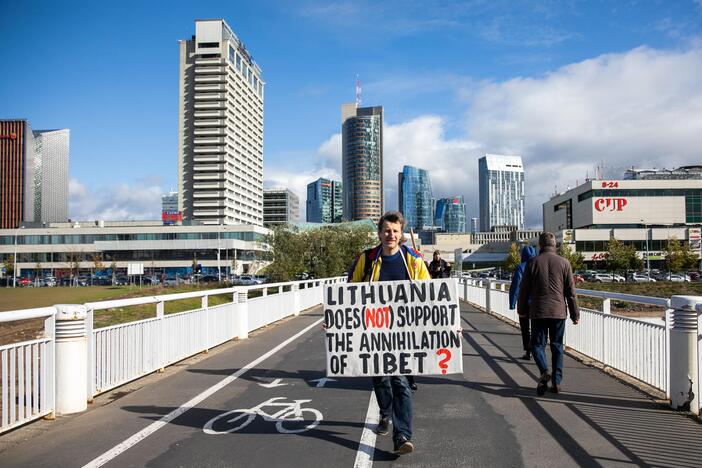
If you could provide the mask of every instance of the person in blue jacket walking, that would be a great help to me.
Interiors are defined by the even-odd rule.
[[[532,246],[524,246],[521,252],[521,262],[516,268],[513,274],[509,290],[509,295],[510,309],[516,309],[519,296],[520,286],[526,264],[537,255],[536,249]],[[521,359],[527,360],[531,360],[530,317],[519,315],[519,322],[522,336],[523,348],[525,352]]]

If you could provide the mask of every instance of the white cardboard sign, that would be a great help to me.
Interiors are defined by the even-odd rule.
[[[437,279],[425,281],[399,281],[352,283],[328,285],[324,292],[324,321],[326,329],[324,344],[327,358],[327,377],[375,376],[384,375],[437,375],[462,373],[462,342],[457,284],[456,279]]]

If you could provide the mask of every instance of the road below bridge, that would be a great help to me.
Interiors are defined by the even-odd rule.
[[[536,397],[535,386],[538,372],[534,363],[517,359],[522,353],[518,330],[463,303],[462,307],[464,376],[417,377],[419,389],[414,395],[414,453],[399,458],[393,453],[391,436],[376,436],[372,430],[377,417],[369,378],[324,380],[325,361],[320,307],[262,330],[245,340],[225,344],[203,359],[161,376],[152,376],[130,393],[113,395],[114,400],[104,404],[97,403],[86,413],[40,422],[7,434],[0,457],[1,466],[219,467],[228,466],[414,466],[701,466],[702,425],[603,373],[566,357],[563,394]],[[276,422],[275,417],[300,414],[304,420]]]

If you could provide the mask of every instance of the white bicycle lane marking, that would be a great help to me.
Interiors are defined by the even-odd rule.
[[[278,400],[286,400],[286,397],[274,397],[252,408],[232,410],[219,415],[211,419],[204,425],[203,430],[208,435],[218,435],[232,433],[245,428],[258,416],[269,422],[275,422],[278,432],[288,434],[305,432],[314,428],[324,419],[321,412],[314,408],[302,408],[302,404],[312,402],[308,399],[286,402]],[[278,407],[283,409],[271,414],[264,410],[267,407]],[[308,423],[300,428],[289,428],[297,423]],[[312,418],[305,420],[305,414],[311,414]],[[219,427],[224,426],[220,430],[215,428],[215,424]],[[283,424],[287,422],[287,427]],[[234,425],[229,427],[226,425]]]
[[[148,426],[94,459],[82,467],[85,468],[96,468],[102,466],[160,429],[176,418],[180,416],[237,379],[242,375],[273,355],[298,338],[321,323],[323,319],[318,319],[310,325],[273,348],[261,356],[191,399],[182,405]]]

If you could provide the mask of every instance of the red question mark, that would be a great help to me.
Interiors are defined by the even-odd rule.
[[[441,369],[442,374],[446,374],[446,370],[448,366],[446,363],[451,359],[451,353],[448,349],[444,348],[442,348],[438,350],[436,354],[445,356],[444,357],[444,358],[439,361],[439,365]]]

